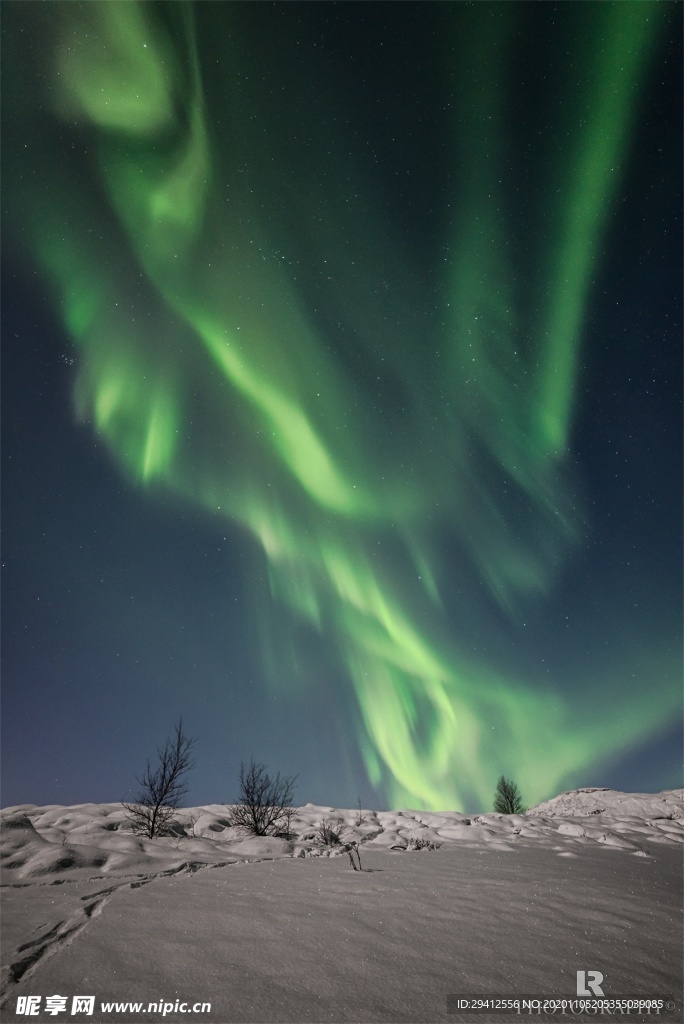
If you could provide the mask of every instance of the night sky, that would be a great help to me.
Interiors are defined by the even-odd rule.
[[[682,785],[681,544],[681,5],[665,3],[15,3],[3,3],[3,805],[114,801],[135,793],[135,777],[180,716],[198,744],[187,804],[235,800],[239,763],[253,757],[298,778],[296,799],[331,805],[489,810],[499,774],[516,779],[528,805],[581,785],[650,792]]]

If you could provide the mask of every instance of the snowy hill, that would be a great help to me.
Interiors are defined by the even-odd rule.
[[[604,814],[608,817],[634,816],[649,819],[684,819],[684,789],[662,791],[658,794],[626,793],[609,789],[595,788],[584,788],[565,792],[528,810],[526,814],[533,817],[544,816],[579,816]]]
[[[27,997],[40,1000],[37,1023],[51,1021],[48,999],[94,996],[96,1024],[213,1021],[217,1024],[291,1024],[329,1022],[405,1024],[519,1019],[447,1014],[447,995],[533,993],[555,998],[576,995],[577,971],[599,970],[608,996],[667,995],[681,1001],[682,853],[684,838],[681,791],[649,795],[578,789],[520,815],[354,811],[308,804],[295,810],[290,837],[249,837],[231,825],[225,804],[178,810],[174,835],[151,839],[132,834],[120,804],[8,808],[0,815],[2,866],[2,1019],[25,1019]],[[343,847],[326,847],[316,839],[322,819],[342,822],[359,849],[361,870],[353,870]],[[181,1005],[211,1005],[211,1011],[183,1012]],[[628,1018],[613,1014],[612,1022],[647,1020],[634,1012]],[[681,1002],[666,1019],[681,1019]]]

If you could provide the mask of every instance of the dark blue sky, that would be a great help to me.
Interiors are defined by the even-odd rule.
[[[552,211],[571,201],[572,180],[561,172],[583,140],[581,97],[590,90],[598,5],[518,4],[505,16],[499,4],[350,4],[198,5],[191,32],[173,5],[145,9],[148,38],[175,54],[178,97],[189,96],[196,53],[214,166],[202,243],[256,289],[295,296],[313,326],[308,349],[288,348],[273,320],[258,322],[259,371],[290,369],[306,409],[309,359],[317,360],[338,421],[321,419],[354,477],[377,501],[372,517],[363,522],[307,505],[276,455],[263,453],[260,428],[237,386],[225,386],[226,410],[215,409],[223,382],[192,368],[187,461],[184,480],[135,481],[124,450],[76,409],[74,393],[110,343],[72,336],[41,244],[64,243],[87,264],[92,236],[103,241],[94,274],[112,287],[145,255],[128,240],[107,190],[97,125],[66,116],[54,69],[61,26],[37,6],[9,2],[3,21],[4,218],[3,287],[3,436],[2,805],[69,803],[129,798],[144,764],[181,714],[198,747],[188,804],[234,800],[240,761],[254,757],[298,779],[298,802],[386,807],[402,793],[441,792],[468,809],[488,810],[482,795],[503,770],[540,799],[582,784],[643,791],[681,786],[681,229],[681,6],[664,13],[629,106],[628,131],[593,258],[578,337],[571,424],[550,504],[572,525],[553,535],[540,497],[501,452],[527,415],[509,349],[499,340],[498,300],[509,285],[518,312],[514,333],[531,377],[542,372],[544,296],[552,291],[554,252],[563,251]],[[375,576],[398,620],[460,678],[470,673],[466,696],[444,683],[465,723],[453,764],[439,762],[440,728],[429,688],[384,648],[388,636],[360,645],[359,598],[338,605],[325,590],[334,537],[360,576],[380,548],[387,553]],[[497,406],[485,381],[472,400],[449,359],[448,300],[468,291],[467,226],[489,171],[503,202],[480,213],[505,239],[491,260],[479,235],[471,260],[481,292]],[[204,498],[203,486],[224,459],[232,466],[228,487],[250,495],[262,479],[306,555],[283,566],[270,560],[257,526],[237,503],[226,516]],[[384,740],[380,701],[362,690],[379,644],[378,679],[393,679],[386,730],[400,729],[397,706],[410,724],[412,759]],[[506,155],[492,153],[486,112],[495,85],[503,97]],[[116,293],[163,324],[156,284]],[[162,378],[181,365],[181,342],[168,348],[149,327]],[[499,581],[506,565],[532,565],[541,582],[525,591],[517,569],[505,597]],[[133,166],[148,143],[156,154],[176,142],[149,137],[124,147]],[[298,585],[324,609],[317,625],[298,610]],[[252,229],[269,242],[262,272],[247,249]],[[502,17],[512,19],[505,54],[487,46]],[[430,572],[436,580],[440,603],[416,591]],[[178,101],[176,132],[183,136],[193,108]],[[83,8],[75,3],[68,31],[86,33]],[[464,39],[474,41],[469,66],[457,60]],[[561,709],[551,723],[542,709],[549,694]],[[214,216],[232,188],[231,219]],[[386,465],[396,487],[376,490]],[[482,739],[495,721],[502,743]],[[506,556],[493,561],[503,535]]]

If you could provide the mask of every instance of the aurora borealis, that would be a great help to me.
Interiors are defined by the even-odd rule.
[[[679,417],[679,118],[677,92],[681,7],[662,4],[142,4],[125,3],[6,4],[4,33],[5,209],[12,240],[8,350],[5,386],[27,399],[47,373],[55,395],[49,412],[6,411],[5,711],[11,802],[118,798],[136,764],[180,712],[199,738],[196,802],[230,799],[230,764],[255,755],[300,776],[298,798],[350,806],[360,791],[369,805],[487,809],[499,774],[517,778],[529,805],[574,785],[675,786],[681,756]],[[42,741],[49,784],[36,798],[19,785],[19,751]],[[96,793],[71,795],[74,778],[95,774]],[[70,741],[51,747],[51,720]],[[44,365],[28,355],[38,332]],[[48,638],[68,637],[55,656]]]

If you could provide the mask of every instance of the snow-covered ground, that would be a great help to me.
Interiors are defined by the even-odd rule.
[[[669,996],[678,1008],[655,1019],[682,1021],[682,844],[684,840],[684,790],[651,795],[579,789],[518,815],[363,811],[364,822],[355,825],[357,812],[309,804],[296,810],[291,827],[296,839],[246,838],[229,826],[225,804],[178,811],[178,836],[148,840],[132,834],[119,804],[8,808],[2,812],[2,1020],[144,1021],[287,1022],[516,1020],[515,1014],[466,1016],[447,1013],[447,995],[576,997],[578,971],[600,971],[605,997]],[[359,844],[362,871],[353,871],[347,852],[322,848],[313,837],[322,818],[342,820]],[[72,1015],[72,998],[95,995],[95,1012]],[[26,996],[41,996],[38,1015],[16,1014]],[[104,1001],[141,1002],[139,1010],[101,1010]],[[66,1009],[51,1015],[45,997],[67,996]],[[180,1004],[211,1003],[211,1012],[180,1012]],[[427,839],[436,849],[411,850],[411,839]],[[612,1015],[610,1020],[648,1020],[644,1014]]]

